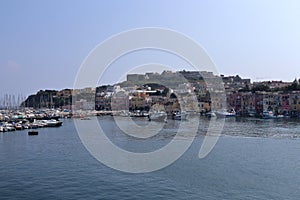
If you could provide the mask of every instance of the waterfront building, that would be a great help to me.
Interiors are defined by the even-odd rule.
[[[284,115],[288,115],[290,110],[290,94],[285,92],[286,93],[281,93],[280,95],[281,109],[281,113]]]
[[[211,102],[209,101],[205,101],[207,102],[198,102],[199,111],[202,113],[206,113],[210,111],[211,111]]]
[[[150,101],[149,96],[145,93],[136,93],[130,96],[129,97],[129,110],[149,110],[150,106]]]
[[[128,111],[129,109],[129,97],[127,93],[123,91],[119,91],[119,92],[114,93],[110,99],[111,99],[111,110],[114,111]]]
[[[294,91],[290,93],[290,115],[294,117],[300,117],[300,91]]]
[[[255,98],[255,94],[254,94],[251,92],[233,92],[235,93],[230,93],[227,97],[228,108],[233,108],[237,113],[243,116],[246,116],[250,114],[255,112],[256,114],[255,103],[256,103]]]

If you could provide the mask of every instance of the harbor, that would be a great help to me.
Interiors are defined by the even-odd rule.
[[[58,127],[62,126],[63,121],[62,123],[59,119],[63,117],[67,117],[70,115],[63,115],[67,113],[65,112],[60,112],[56,110],[51,109],[47,110],[42,110],[38,111],[31,109],[27,109],[22,111],[16,110],[4,110],[0,111],[0,132],[8,132],[21,130],[28,129],[28,130],[41,128],[46,127]]]
[[[124,111],[107,111],[85,110],[81,110],[74,112],[71,110],[63,109],[65,110],[57,109],[41,109],[37,110],[28,108],[21,110],[0,110],[0,132],[8,132],[28,129],[28,130],[46,127],[59,127],[63,125],[62,119],[74,119],[89,120],[93,117],[98,117],[111,116],[138,118],[143,121],[149,121],[165,123],[172,121],[181,121],[198,119],[200,120],[214,118],[218,119],[221,118],[233,118],[237,120],[249,120],[269,123],[270,119],[275,123],[279,123],[283,121],[287,121],[300,122],[300,118],[292,118],[288,116],[279,115],[274,115],[271,111],[262,113],[264,115],[256,116],[242,116],[236,113],[233,109],[229,111],[212,111],[205,113],[201,112],[176,110],[175,112],[155,111],[146,112],[144,111],[135,111],[131,112],[123,110]]]

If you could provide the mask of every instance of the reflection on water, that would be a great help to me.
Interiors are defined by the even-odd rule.
[[[226,118],[222,133],[223,136],[230,136],[253,137],[258,137],[287,138],[300,138],[300,119],[270,119],[248,118]],[[179,127],[180,123],[187,123],[186,121],[168,120],[167,123],[148,121],[144,118],[133,118],[134,121],[138,126],[145,127],[151,123],[153,131],[161,130],[160,132],[152,137],[157,138],[167,138],[172,137],[176,134]],[[209,127],[210,119],[203,117],[190,117],[189,120],[192,121],[199,120],[199,126],[198,130],[197,135],[205,135]],[[108,123],[114,124],[112,117],[104,117],[98,118],[100,124],[107,124]],[[193,126],[193,123],[192,123],[186,127],[187,131],[189,128],[188,126]],[[122,118],[118,118],[125,121],[128,119]],[[187,132],[186,136],[189,137],[188,130]],[[113,127],[119,130],[117,126]],[[110,132],[108,129],[104,132]],[[108,126],[104,125],[104,128]],[[134,129],[128,129],[134,131]],[[216,121],[218,122],[218,118]],[[142,132],[139,134],[143,134]]]
[[[300,137],[300,119],[266,119],[244,118],[234,118],[232,119],[228,119],[225,124],[223,133],[226,135],[234,136],[257,137],[265,137],[286,138],[296,138]]]

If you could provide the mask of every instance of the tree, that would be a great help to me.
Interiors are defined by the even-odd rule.
[[[285,90],[287,91],[291,91],[300,90],[300,85],[299,81],[295,78],[295,79],[292,84],[286,87]]]
[[[269,86],[261,84],[261,85],[254,86],[251,91],[254,93],[254,92],[259,91],[270,91],[270,90]]]
[[[251,91],[249,85],[247,83],[246,86],[243,88],[238,91],[240,92],[247,92]]]

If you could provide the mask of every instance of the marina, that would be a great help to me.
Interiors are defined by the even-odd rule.
[[[61,119],[71,118],[85,120],[89,120],[93,117],[98,116],[118,116],[136,118],[140,118],[145,121],[149,120],[150,121],[163,122],[165,123],[171,120],[187,120],[192,118],[196,116],[208,118],[230,118],[245,119],[249,118],[265,120],[269,120],[271,119],[275,120],[286,119],[287,121],[291,117],[280,115],[275,115],[270,111],[266,111],[260,116],[248,116],[248,117],[237,115],[233,109],[228,111],[211,111],[204,114],[202,113],[190,112],[182,111],[178,110],[171,113],[168,113],[164,111],[153,111],[149,112],[141,111],[130,112],[126,111],[86,111],[81,110],[74,113],[70,110],[52,109],[43,109],[37,110],[31,109],[27,109],[22,111],[14,110],[9,111],[5,110],[0,111],[0,132],[8,132],[26,129],[35,129],[45,127],[58,127],[62,125]],[[291,118],[292,119],[300,122],[300,118]]]
[[[36,111],[27,109],[29,110],[23,111],[15,111],[17,110],[11,111],[1,111],[0,116],[0,132],[8,132],[21,130],[28,129],[34,129],[46,127],[57,127],[62,126],[63,121],[58,120],[61,118],[66,116],[64,115],[63,115],[57,111],[53,110]]]

